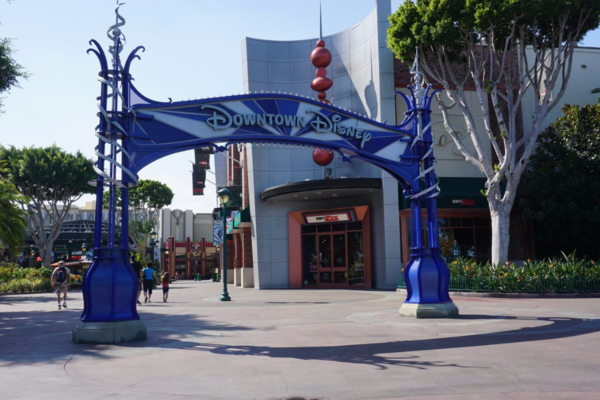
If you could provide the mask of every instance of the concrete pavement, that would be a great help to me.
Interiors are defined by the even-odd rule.
[[[179,398],[224,399],[272,399],[295,398],[322,399],[487,399],[600,399],[600,299],[528,299],[454,298],[462,316],[454,319],[418,320],[398,317],[398,311],[403,299],[396,292],[328,290],[259,290],[230,288],[232,303],[218,302],[222,286],[216,282],[179,282],[172,285],[169,303],[162,303],[161,293],[155,293],[154,302],[137,308],[148,329],[148,340],[117,345],[76,345],[71,342],[71,330],[82,310],[81,292],[70,293],[69,309],[59,311],[53,294],[0,295],[0,399],[164,399]]]

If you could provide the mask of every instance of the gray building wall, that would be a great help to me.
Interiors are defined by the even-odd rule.
[[[379,288],[394,288],[401,268],[397,181],[379,168],[364,162],[344,163],[337,160],[329,166],[335,178],[378,177],[383,179],[383,190],[374,191],[370,196],[349,199],[268,203],[260,199],[261,193],[269,187],[286,183],[323,178],[323,169],[312,161],[312,149],[269,145],[247,145],[249,189],[251,211],[254,278],[256,288],[289,288],[288,255],[288,212],[365,205],[371,206],[373,245],[374,285]],[[377,1],[371,13],[361,22],[348,30],[323,38],[333,57],[332,64],[326,69],[334,84],[327,95],[335,106],[351,110],[380,121],[395,122],[393,56],[386,46],[386,33],[389,26],[388,17],[391,12],[390,0]],[[244,87],[247,92],[271,91],[317,97],[310,87],[310,83],[315,77],[315,68],[310,61],[310,55],[316,46],[317,38],[284,42],[246,38],[242,43],[242,54]]]
[[[592,89],[600,87],[600,80],[598,77],[598,65],[600,65],[600,48],[584,47],[579,47],[574,50],[572,69],[568,84],[564,94],[560,101],[548,114],[543,124],[545,128],[563,115],[561,109],[564,104],[578,105],[581,106],[595,103],[600,96],[598,93],[591,93]],[[525,132],[530,132],[533,127],[533,122],[535,107],[535,99],[533,89],[530,88],[525,96],[523,100],[523,127]],[[533,63],[534,54],[530,47],[526,50],[530,65]],[[561,81],[560,79],[552,93],[558,93],[560,89]]]

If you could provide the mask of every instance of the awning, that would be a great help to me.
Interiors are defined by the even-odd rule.
[[[437,207],[446,209],[450,208],[459,209],[488,209],[487,198],[481,193],[485,188],[486,178],[440,178],[439,186],[441,190],[440,194],[437,198]],[[410,208],[410,201],[405,198],[402,194],[402,188],[400,188],[400,210]]]

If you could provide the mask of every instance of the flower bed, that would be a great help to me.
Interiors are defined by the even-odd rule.
[[[508,262],[503,265],[480,264],[468,259],[458,259],[448,265],[451,273],[450,286],[450,291],[461,292],[521,293],[596,293],[600,292],[600,267],[592,260],[578,260],[574,253],[568,256],[564,255],[562,259],[551,259],[539,261],[533,261],[529,260],[522,265],[517,266],[513,263]],[[405,290],[406,286],[403,275],[398,278],[398,287]]]
[[[50,277],[52,273],[52,269],[46,268],[22,268],[15,264],[5,263],[0,264],[0,293],[13,293],[36,292],[51,292],[52,290]],[[84,278],[80,275],[71,274],[71,280],[72,288],[81,283]]]

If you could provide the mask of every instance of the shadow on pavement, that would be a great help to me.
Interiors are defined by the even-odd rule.
[[[10,312],[0,313],[0,362],[6,364],[45,363],[59,361],[67,361],[74,356],[86,356],[101,359],[109,359],[130,354],[177,348],[184,351],[202,351],[225,356],[248,356],[313,361],[332,361],[342,363],[371,365],[381,369],[397,366],[421,369],[440,367],[468,368],[470,367],[442,361],[420,361],[416,352],[432,350],[461,349],[473,349],[483,346],[490,346],[568,338],[600,331],[600,320],[569,317],[530,317],[508,316],[503,317],[513,321],[533,321],[545,324],[540,326],[477,334],[463,335],[457,331],[456,335],[415,340],[401,340],[379,343],[306,347],[236,346],[210,343],[212,340],[202,340],[207,331],[247,331],[256,329],[248,326],[214,322],[193,314],[168,315],[142,311],[142,316],[148,327],[148,340],[117,345],[75,345],[71,340],[71,329],[79,319],[80,309],[60,312]],[[493,318],[493,316],[467,315],[455,320],[474,321]]]
[[[16,364],[57,361],[70,358],[75,355],[89,356],[101,359],[108,359],[118,356],[118,349],[187,348],[190,344],[185,338],[202,336],[204,331],[222,332],[233,331],[247,331],[254,328],[239,325],[213,322],[193,314],[167,315],[141,311],[141,316],[148,329],[148,339],[114,345],[102,345],[74,344],[71,338],[72,328],[79,320],[81,309],[60,311],[0,312],[0,362]]]
[[[505,319],[549,322],[542,327],[524,328],[497,332],[448,337],[366,344],[314,347],[280,347],[258,346],[231,346],[215,344],[206,344],[193,348],[199,351],[207,351],[217,354],[233,356],[251,356],[277,358],[290,358],[304,360],[333,361],[343,363],[372,365],[382,369],[386,369],[391,366],[400,366],[424,369],[431,367],[453,367],[470,368],[463,366],[437,361],[424,362],[415,360],[419,356],[409,355],[402,357],[398,353],[412,353],[422,351],[480,347],[566,338],[600,331],[600,320],[590,320],[575,318],[558,317],[554,318],[530,317],[509,317]],[[474,320],[484,318],[478,315],[464,318]]]

